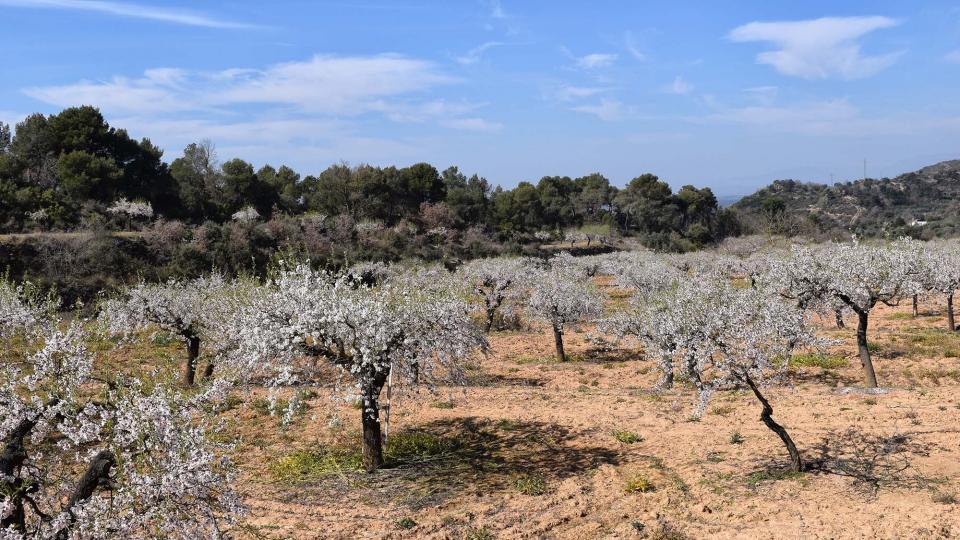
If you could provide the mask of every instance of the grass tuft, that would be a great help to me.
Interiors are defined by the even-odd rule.
[[[654,491],[655,487],[648,477],[642,474],[636,474],[627,480],[624,489],[626,493],[645,493]]]
[[[359,447],[334,446],[315,450],[300,450],[269,463],[268,469],[276,480],[291,483],[298,483],[319,480],[329,475],[363,471],[362,453]],[[461,446],[459,440],[436,436],[426,432],[416,430],[401,432],[391,436],[388,444],[384,451],[384,469],[441,457],[454,451]]]
[[[431,407],[439,409],[453,409],[455,405],[452,401],[437,401],[433,403],[432,402]]]
[[[792,361],[793,365],[803,367],[816,367],[826,369],[830,369],[848,366],[847,360],[843,357],[838,355],[828,355],[821,353],[801,353],[793,356]]]
[[[468,527],[465,536],[466,540],[492,540],[495,538],[493,532],[489,530],[489,528],[485,526],[477,528],[478,527]]]
[[[612,433],[613,437],[620,442],[626,444],[633,444],[641,442],[644,440],[642,436],[634,432],[625,430],[617,430]]]
[[[514,482],[514,488],[519,492],[525,495],[536,496],[544,495],[547,491],[547,485],[545,479],[539,475],[531,474],[533,475],[527,475],[516,478]]]
[[[398,528],[407,530],[411,529],[417,525],[413,518],[405,517],[397,520],[396,525]]]

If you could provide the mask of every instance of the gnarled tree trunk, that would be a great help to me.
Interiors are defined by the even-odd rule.
[[[914,317],[918,317],[919,315],[918,304],[918,295],[913,293],[912,298],[912,316]]]
[[[565,362],[566,359],[563,342],[563,331],[559,324],[553,324],[552,327],[554,336],[556,353],[557,360],[560,362]]]
[[[748,375],[743,378],[762,405],[761,420],[768,428],[776,433],[787,449],[791,461],[790,472],[802,472],[803,468],[802,460],[799,452],[795,444],[784,427],[772,419],[773,409],[769,402],[762,394],[752,379]]]
[[[835,319],[836,325],[838,329],[845,329],[845,322],[844,322],[841,309],[835,309]]]
[[[953,303],[954,295],[952,291],[951,293],[947,295],[947,319],[948,329],[951,331],[956,331],[956,328]]]
[[[26,532],[26,519],[24,505],[29,486],[15,474],[27,458],[24,442],[25,437],[32,431],[36,424],[35,420],[22,420],[8,435],[0,457],[0,492],[7,497],[10,508],[7,515],[0,518],[0,530],[9,528],[22,533]]]
[[[864,310],[857,310],[858,317],[857,342],[859,355],[865,374],[867,387],[874,388],[878,386],[876,374],[873,366],[870,352],[868,346],[867,336],[868,322],[868,312]]]
[[[182,384],[186,386],[192,386],[195,380],[196,364],[199,356],[200,342],[200,337],[192,333],[187,333],[183,335],[187,342],[187,347],[188,357],[183,365],[181,379]]]
[[[204,380],[210,379],[213,375],[215,368],[215,364],[212,358],[211,358],[204,368],[203,377]]]
[[[657,384],[658,389],[669,389],[673,387],[674,379],[673,356],[671,353],[663,353],[662,360],[663,372]]]
[[[368,377],[367,383],[363,389],[363,405],[361,410],[363,435],[362,446],[363,468],[368,472],[373,472],[384,465],[381,425],[379,417],[379,396],[387,377],[387,373],[377,372]]]

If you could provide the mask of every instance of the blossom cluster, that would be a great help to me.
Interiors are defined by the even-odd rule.
[[[4,447],[0,460],[0,538],[7,540],[78,538],[179,538],[218,537],[244,510],[231,486],[234,477],[233,466],[209,440],[210,425],[201,418],[212,392],[188,398],[157,385],[148,391],[138,380],[118,377],[108,381],[94,374],[94,354],[85,346],[89,338],[80,321],[68,325],[63,330],[52,324],[38,337],[37,351],[25,355],[21,362],[6,364],[0,370],[0,439]]]
[[[153,217],[154,211],[150,203],[145,201],[131,201],[125,198],[121,198],[114,202],[111,206],[107,208],[107,212],[115,215],[122,214],[132,217],[149,219]]]

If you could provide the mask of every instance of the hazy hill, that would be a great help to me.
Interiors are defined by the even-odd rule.
[[[746,223],[761,232],[769,231],[820,236],[834,236],[850,233],[866,236],[900,235],[905,234],[927,238],[935,236],[951,236],[960,233],[960,160],[952,160],[939,163],[889,179],[869,179],[837,183],[833,185],[800,182],[792,180],[779,180],[732,205]]]

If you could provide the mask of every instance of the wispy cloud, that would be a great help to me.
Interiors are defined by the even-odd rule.
[[[743,89],[743,93],[750,99],[755,102],[765,105],[769,105],[774,102],[779,92],[778,86],[759,86],[757,87],[751,87]]]
[[[481,118],[469,117],[467,118],[455,118],[441,121],[441,125],[449,128],[469,131],[488,132],[495,132],[500,131],[503,126],[498,122],[494,122]]]
[[[573,107],[569,110],[593,115],[602,120],[607,121],[618,121],[624,119],[630,110],[620,101],[615,99],[601,99],[597,104],[586,104]]]
[[[478,46],[470,50],[465,54],[456,58],[457,62],[463,65],[470,65],[479,62],[486,51],[492,48],[503,45],[503,42],[489,41]]]
[[[608,91],[608,88],[598,87],[589,87],[565,85],[559,88],[554,96],[560,101],[572,101],[589,97]]]
[[[124,3],[101,0],[0,0],[0,6],[32,8],[60,9],[90,11],[125,17],[153,20],[177,24],[210,28],[239,29],[255,28],[257,25],[225,20],[198,13],[182,10],[131,3]]]
[[[664,87],[664,91],[671,94],[682,95],[689,95],[693,90],[693,86],[678,75],[675,78],[671,84]]]
[[[366,132],[371,122],[425,126],[412,133],[429,133],[429,127],[449,135],[450,130],[488,134],[502,130],[502,124],[483,117],[478,111],[487,104],[437,97],[440,89],[461,82],[430,61],[392,54],[364,56],[317,55],[308,59],[255,68],[242,67],[213,71],[166,68],[148,70],[138,77],[118,76],[102,81],[81,81],[69,84],[22,89],[25,95],[58,107],[88,104],[100,107],[111,123],[127,128],[134,136],[149,136],[154,142],[175,152],[190,142],[207,137],[217,142],[222,151],[261,163],[281,159],[310,167],[342,159],[369,162],[379,160],[403,162],[421,156],[426,142],[401,135],[405,131],[378,128],[377,133],[392,132],[392,136],[371,136]]]
[[[168,112],[224,107],[241,104],[257,104],[291,106],[308,113],[340,115],[353,115],[373,111],[389,112],[396,104],[390,99],[457,81],[452,77],[442,74],[432,62],[396,55],[350,56],[317,55],[308,60],[277,64],[264,69],[236,68],[213,72],[192,72],[176,69],[154,69],[135,79],[119,76],[104,82],[82,81],[65,85],[26,88],[24,94],[44,102],[63,107],[83,103],[94,104],[114,113],[136,113],[141,111]]]
[[[771,65],[782,74],[810,79],[822,79],[836,76],[845,79],[856,79],[870,76],[892,65],[902,52],[871,56],[862,55],[858,39],[875,30],[893,27],[899,24],[897,20],[881,16],[866,16],[862,17],[829,17],[803,21],[753,22],[734,29],[728,36],[734,42],[771,42],[779,49],[759,53],[756,58],[758,63]]]
[[[640,49],[636,42],[635,38],[631,32],[626,32],[624,37],[625,47],[630,56],[639,61],[643,61],[647,60],[647,55],[643,52]]]
[[[83,81],[63,85],[25,88],[23,93],[40,101],[60,107],[88,104],[98,106],[111,117],[129,120],[133,126],[144,126],[143,133],[177,141],[186,136],[195,138],[202,134],[216,140],[235,141],[239,129],[246,133],[236,144],[254,143],[260,135],[277,145],[294,144],[300,147],[305,140],[317,140],[317,134],[348,123],[350,118],[365,114],[376,115],[395,123],[432,124],[449,129],[486,132],[498,131],[502,125],[479,117],[476,112],[484,104],[450,101],[427,96],[439,86],[457,83],[458,79],[445,74],[432,62],[391,54],[369,56],[341,56],[317,55],[307,60],[278,64],[261,69],[237,68],[206,72],[169,68],[147,70],[140,78],[117,76],[105,81]]]
[[[615,54],[597,53],[592,53],[575,59],[577,67],[584,69],[593,69],[607,67],[613,64],[619,56]]]
[[[826,101],[789,105],[751,105],[743,107],[725,108],[703,118],[707,121],[749,126],[777,132],[791,132],[812,135],[836,134],[838,129],[858,118],[860,112],[846,98]]]
[[[950,52],[945,55],[944,58],[947,62],[960,64],[960,49],[958,49]]]
[[[502,6],[500,0],[490,0],[491,13],[491,17],[498,19],[506,19],[507,15]]]

